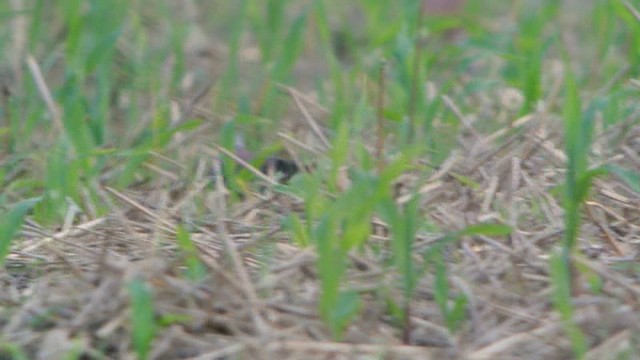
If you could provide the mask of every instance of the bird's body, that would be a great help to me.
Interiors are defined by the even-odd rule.
[[[269,156],[259,165],[259,169],[263,174],[276,177],[279,182],[285,183],[300,171],[298,165],[293,161],[274,156]],[[257,160],[255,154],[247,149],[242,136],[237,135],[234,142],[233,154],[240,160],[248,164],[252,163]]]

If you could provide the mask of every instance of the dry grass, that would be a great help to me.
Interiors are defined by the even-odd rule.
[[[87,354],[103,352],[111,358],[131,358],[128,318],[128,298],[123,283],[138,277],[152,284],[157,317],[169,320],[154,343],[152,359],[291,358],[376,358],[552,359],[571,358],[570,346],[550,302],[547,254],[562,239],[562,210],[553,193],[562,182],[563,155],[559,148],[558,120],[539,112],[514,122],[514,131],[499,131],[487,137],[461,136],[462,149],[454,151],[438,172],[422,183],[416,174],[406,173],[400,180],[403,189],[422,189],[421,211],[439,227],[456,229],[478,221],[499,220],[517,229],[508,239],[468,238],[448,250],[450,277],[455,291],[464,293],[469,300],[468,321],[460,332],[453,335],[445,328],[432,296],[432,278],[428,275],[420,281],[412,307],[411,344],[402,344],[400,331],[384,307],[385,297],[401,299],[393,289],[394,275],[378,265],[389,254],[385,226],[380,220],[365,249],[353,254],[347,282],[366,299],[360,316],[348,329],[343,343],[334,343],[315,312],[319,290],[314,263],[314,250],[291,246],[288,233],[279,226],[282,215],[300,208],[296,200],[268,191],[252,195],[225,210],[221,188],[203,187],[202,180],[172,190],[180,195],[171,196],[166,186],[124,194],[111,191],[112,215],[50,234],[32,227],[8,258],[8,270],[1,280],[5,309],[1,325],[5,339],[21,345],[42,359],[51,359],[77,345]],[[591,347],[589,358],[601,359],[636,344],[640,291],[633,266],[639,235],[638,196],[612,178],[597,182],[586,212],[576,264],[589,270],[580,272],[575,298],[577,323],[587,333]],[[196,285],[183,277],[179,251],[173,238],[177,224],[187,222],[197,229],[192,235],[210,275]],[[224,211],[221,224],[208,219],[180,219],[196,194],[209,195],[212,215]],[[634,143],[640,139],[640,128],[620,134],[614,132],[599,134],[596,145],[611,136],[623,136],[626,152],[636,156]],[[415,244],[416,261],[442,234],[422,234]],[[600,292],[587,291],[590,272],[603,279]],[[603,162],[631,157],[622,153],[602,153]],[[480,186],[472,189],[456,179],[470,178]],[[628,160],[625,165],[639,167]]]

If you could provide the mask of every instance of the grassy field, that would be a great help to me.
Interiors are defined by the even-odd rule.
[[[469,1],[461,11],[440,15],[427,11],[422,0],[377,1],[297,0],[147,0],[11,0],[0,3],[0,264],[0,359],[640,359],[640,102],[640,5],[634,0],[563,0]],[[276,160],[299,172],[286,182],[269,164]]]

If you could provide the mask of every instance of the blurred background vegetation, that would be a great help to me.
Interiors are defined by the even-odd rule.
[[[2,115],[3,159],[1,175],[5,202],[45,194],[37,210],[39,221],[60,221],[72,202],[85,211],[104,212],[95,190],[98,181],[124,187],[142,179],[152,151],[167,154],[171,151],[190,153],[194,148],[170,146],[175,133],[200,131],[202,141],[216,141],[220,125],[231,120],[245,131],[251,150],[278,148],[275,130],[295,130],[295,125],[285,123],[291,116],[291,100],[279,86],[285,84],[311,93],[328,112],[324,126],[332,133],[344,122],[367,143],[373,138],[367,130],[380,105],[397,152],[409,144],[423,144],[422,153],[436,166],[455,145],[455,137],[462,124],[443,104],[440,94],[446,94],[466,113],[477,114],[478,129],[494,129],[507,125],[508,119],[534,111],[538,105],[552,111],[561,106],[555,95],[560,62],[572,66],[587,102],[602,102],[607,126],[627,118],[636,110],[623,80],[637,75],[639,53],[638,23],[620,1],[516,1],[506,4],[500,1],[469,1],[463,10],[447,14],[430,14],[419,0],[342,2],[336,1],[158,1],[151,4],[142,1],[14,0],[1,3],[0,78],[3,88]],[[193,113],[188,105],[207,87],[213,87],[198,104],[209,109],[208,119]],[[384,104],[376,103],[380,72],[384,71]],[[502,101],[517,114],[495,114]],[[354,150],[365,164],[370,161],[365,151]]]

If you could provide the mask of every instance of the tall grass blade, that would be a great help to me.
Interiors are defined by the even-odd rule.
[[[200,260],[198,256],[198,249],[192,240],[189,232],[182,225],[178,226],[176,235],[187,269],[186,273],[188,278],[193,281],[198,281],[203,279],[207,274],[206,268]]]
[[[40,197],[27,199],[12,206],[7,212],[3,212],[2,216],[0,219],[0,266],[2,266],[9,252],[12,240],[22,225],[24,218],[33,207],[41,201]]]
[[[128,288],[131,305],[131,323],[132,327],[131,332],[133,346],[140,360],[144,360],[148,359],[151,348],[152,342],[155,336],[156,330],[156,326],[152,294],[147,284],[143,280],[135,279],[128,284]]]
[[[549,267],[553,288],[552,300],[555,308],[561,316],[567,336],[569,337],[574,354],[577,359],[584,359],[587,349],[587,344],[585,336],[582,331],[575,323],[573,318],[574,314],[574,309],[572,301],[571,290],[572,287],[571,274],[567,269],[564,252],[557,252],[552,255]]]

